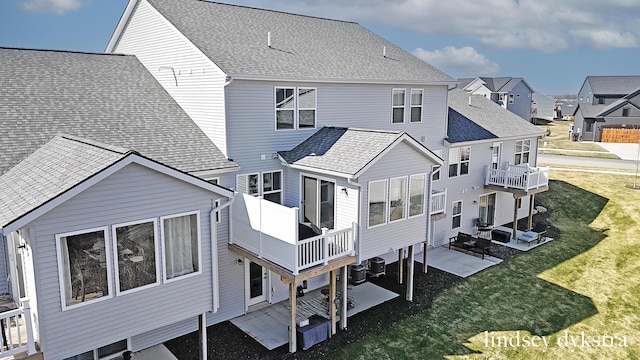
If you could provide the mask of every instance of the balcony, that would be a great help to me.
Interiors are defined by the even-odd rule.
[[[254,258],[275,265],[272,269],[289,278],[294,277],[313,268],[326,266],[337,260],[345,259],[349,263],[355,261],[355,224],[350,228],[335,230],[322,229],[321,234],[300,240],[299,209],[286,207],[263,199],[244,194],[237,194],[232,207],[232,235],[229,248],[234,251],[253,260]]]
[[[447,188],[443,190],[432,190],[430,201],[430,211],[429,215],[431,216],[431,220],[438,220],[446,217]]]
[[[8,306],[0,306],[4,311],[0,312],[0,321],[2,341],[2,346],[0,346],[0,358],[26,359],[38,354],[35,343],[32,327],[30,306],[28,298],[22,298],[20,307],[12,309],[16,305]]]
[[[548,190],[549,174],[549,167],[530,167],[526,164],[522,165],[510,165],[505,169],[493,169],[488,166],[486,168],[485,188],[487,187],[503,191],[511,192],[521,196],[529,195]]]

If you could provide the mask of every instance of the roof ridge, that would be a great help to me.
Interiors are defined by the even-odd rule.
[[[72,50],[54,49],[30,48],[10,47],[4,46],[0,46],[0,50],[13,50],[26,51],[47,52],[64,53],[73,54],[96,55],[114,56],[118,56],[135,57],[135,55],[128,54],[114,53],[95,52],[81,51]]]
[[[351,21],[341,20],[322,17],[309,15],[298,14],[279,10],[268,9],[255,7],[244,5],[232,4],[224,3],[216,1],[202,0],[195,0],[197,1],[215,4],[220,5],[250,9],[262,11],[278,13],[303,17],[310,18],[340,22],[354,24],[358,24],[357,22]]]
[[[112,152],[119,154],[126,155],[132,153],[138,154],[135,150],[128,149],[121,147],[113,145],[107,144],[97,141],[77,136],[66,134],[59,134],[55,136],[57,137],[76,142],[94,147],[100,149]]]

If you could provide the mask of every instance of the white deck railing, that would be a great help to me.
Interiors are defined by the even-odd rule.
[[[10,356],[25,352],[30,356],[36,353],[35,339],[34,338],[31,317],[31,311],[28,299],[24,298],[21,301],[21,307],[15,309],[0,313],[1,336],[2,346],[0,346],[0,357],[4,358]]]
[[[431,196],[431,202],[430,200],[431,208],[430,215],[444,214],[446,210],[447,189],[442,190],[433,190]]]
[[[546,186],[548,186],[549,178],[549,167],[530,167],[526,165],[510,165],[505,169],[492,169],[487,165],[485,185],[494,185],[509,188],[527,191]]]
[[[230,242],[252,252],[258,256],[275,263],[289,270],[295,275],[304,270],[317,265],[326,264],[331,260],[339,257],[355,255],[355,223],[349,228],[338,230],[328,230],[324,229],[321,235],[301,240],[298,239],[299,235],[298,208],[291,208],[259,198],[244,194],[237,194],[232,207],[232,236]]]

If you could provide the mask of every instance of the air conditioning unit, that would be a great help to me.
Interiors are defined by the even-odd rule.
[[[386,273],[386,268],[385,261],[383,258],[379,257],[375,257],[369,260],[369,274],[372,276],[377,277],[381,275],[385,275]]]
[[[358,285],[363,283],[366,282],[366,267],[361,264],[357,264],[359,265],[355,265],[351,266],[351,284],[354,285]]]

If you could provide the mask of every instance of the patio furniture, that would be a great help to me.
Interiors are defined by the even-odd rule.
[[[543,236],[547,231],[543,224],[536,224],[532,229],[516,236],[516,242],[521,241],[526,242],[528,247],[533,242],[539,243],[545,240],[545,237]]]
[[[475,219],[476,234],[479,238],[481,234],[483,238],[487,238],[490,236],[491,232],[493,229],[493,225],[480,221],[480,219]]]
[[[449,250],[453,246],[461,249],[467,252],[471,252],[481,254],[483,260],[485,254],[490,255],[490,250],[491,240],[482,238],[477,238],[465,233],[459,232],[457,236],[450,238],[449,243]]]
[[[510,242],[511,236],[511,232],[503,230],[498,229],[494,229],[491,233],[491,238],[494,240],[501,242],[506,243]]]
[[[327,339],[331,336],[331,325],[330,320],[316,315],[309,317],[309,325],[302,327],[296,327],[296,334],[298,347],[304,350],[310,349],[310,347]]]
[[[483,260],[484,258],[485,253],[486,254],[490,256],[490,252],[491,240],[482,238],[478,238],[473,246],[474,247],[469,248],[469,250],[476,253],[481,254],[482,258]]]

